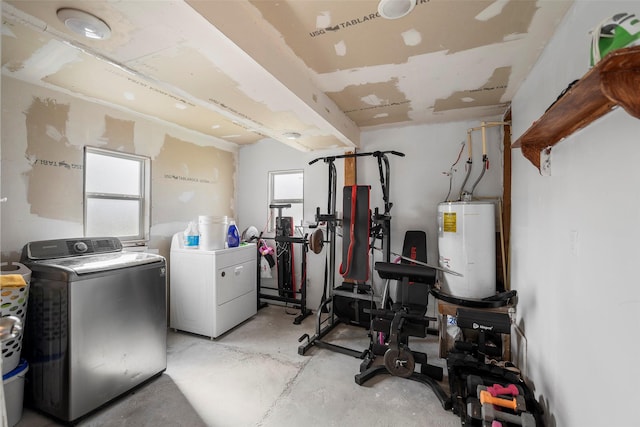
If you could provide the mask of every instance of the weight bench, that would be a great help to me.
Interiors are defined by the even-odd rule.
[[[431,387],[445,409],[451,409],[450,399],[437,382],[443,379],[443,368],[427,364],[427,354],[409,349],[409,337],[426,337],[430,319],[426,315],[430,287],[435,283],[436,273],[434,269],[417,264],[401,263],[376,262],[374,267],[380,277],[386,281],[382,299],[381,309],[371,309],[371,344],[360,367],[360,373],[355,375],[355,382],[360,386],[376,375],[384,373],[417,381]],[[422,233],[418,236],[419,242],[424,241],[423,258],[426,258],[426,235],[422,232],[406,232],[404,252],[414,255],[413,259],[418,260],[415,249],[407,251],[407,242],[413,240],[417,237],[408,233]],[[398,280],[397,299],[391,304],[387,303],[391,280]],[[372,364],[377,356],[383,356],[384,364]],[[415,371],[416,363],[420,363],[420,372]]]

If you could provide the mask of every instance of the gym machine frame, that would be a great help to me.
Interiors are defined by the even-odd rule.
[[[309,247],[306,233],[303,237],[296,237],[284,235],[283,227],[281,222],[282,216],[282,209],[291,207],[291,204],[270,204],[269,208],[278,210],[278,215],[276,219],[276,236],[272,238],[259,236],[262,240],[274,240],[276,243],[276,264],[278,268],[278,283],[282,283],[281,268],[283,263],[281,251],[279,249],[280,244],[290,245],[291,244],[298,244],[302,245],[302,255],[301,266],[302,270],[299,290],[297,291],[292,287],[291,291],[281,287],[266,287],[261,285],[260,262],[258,262],[258,276],[257,285],[258,289],[257,296],[258,309],[265,308],[268,304],[261,300],[270,300],[288,303],[292,304],[300,309],[300,314],[296,316],[293,323],[297,325],[301,323],[306,317],[312,314],[312,310],[308,309],[306,304],[307,284],[307,255]],[[262,294],[261,289],[275,290],[285,295]],[[288,252],[292,250],[292,245],[287,248]],[[296,298],[296,293],[300,293],[300,298]],[[291,293],[291,297],[286,295]]]
[[[362,359],[366,356],[368,350],[357,350],[327,342],[322,339],[340,323],[334,312],[334,296],[338,295],[359,300],[374,301],[373,286],[371,286],[370,295],[358,293],[358,285],[354,286],[353,292],[343,291],[335,289],[335,254],[336,226],[338,222],[336,215],[336,195],[337,175],[334,163],[336,159],[372,156],[377,159],[384,204],[384,213],[380,214],[377,206],[371,219],[374,225],[371,230],[371,236],[374,240],[380,236],[382,242],[382,246],[385,262],[389,262],[391,254],[390,247],[390,211],[393,204],[389,202],[389,184],[390,168],[387,154],[404,157],[404,154],[396,151],[374,151],[376,152],[356,153],[324,157],[311,160],[309,166],[321,160],[328,164],[328,193],[327,214],[321,214],[318,206],[316,212],[316,228],[322,221],[326,223],[328,239],[328,272],[325,266],[325,281],[322,299],[316,314],[316,328],[315,335],[311,337],[307,334],[302,335],[298,341],[308,341],[298,347],[298,353],[303,356],[311,347],[316,346],[338,352],[347,355]],[[322,313],[329,313],[324,320],[322,317]]]

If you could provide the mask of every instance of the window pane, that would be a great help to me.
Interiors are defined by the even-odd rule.
[[[140,228],[139,222],[140,216],[140,201],[136,200],[125,200],[87,198],[86,237],[111,236],[138,236]]]
[[[290,199],[303,199],[303,172],[298,173],[278,173],[273,175],[273,199],[277,200]]]
[[[292,208],[283,210],[283,215],[288,216],[292,216],[293,218],[294,230],[296,226],[300,226],[303,218],[303,203],[292,203]]]
[[[90,193],[116,194],[136,196],[140,196],[140,185],[141,163],[139,160],[129,159],[87,152],[85,169],[86,179],[86,191]]]

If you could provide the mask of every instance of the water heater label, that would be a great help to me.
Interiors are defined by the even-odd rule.
[[[443,213],[443,228],[444,232],[451,232],[455,233],[456,231],[456,212],[446,213],[447,212]]]

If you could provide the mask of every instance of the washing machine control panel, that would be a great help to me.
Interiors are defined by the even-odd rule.
[[[122,245],[119,239],[115,237],[101,237],[97,238],[86,238],[64,239],[29,242],[23,250],[23,258],[34,260],[43,259],[61,258],[65,257],[122,251]]]

